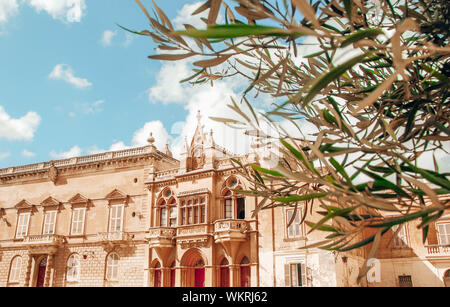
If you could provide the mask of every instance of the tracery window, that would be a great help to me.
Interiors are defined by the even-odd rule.
[[[181,209],[182,223],[180,224],[184,225],[201,224],[206,223],[206,196],[204,195],[188,198],[182,200],[180,205]]]
[[[159,219],[158,223],[160,227],[177,227],[177,219],[178,213],[177,206],[177,202],[173,195],[172,191],[169,189],[165,189],[158,201],[158,213]]]
[[[225,181],[225,186],[222,190],[223,203],[222,212],[222,219],[245,219],[246,215],[245,197],[235,192],[237,190],[242,190],[242,188],[239,184],[238,178],[231,176]]]

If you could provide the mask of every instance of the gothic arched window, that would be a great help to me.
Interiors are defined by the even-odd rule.
[[[158,201],[158,205],[159,227],[177,227],[177,204],[176,200],[173,196],[173,192],[168,188],[163,191],[159,200]]]

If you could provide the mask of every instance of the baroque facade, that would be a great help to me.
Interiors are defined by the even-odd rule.
[[[252,213],[260,200],[239,194],[233,191],[252,188],[235,170],[230,160],[231,154],[215,144],[212,132],[206,134],[199,115],[197,128],[189,144],[186,140],[180,160],[174,159],[168,147],[161,152],[153,145],[155,140],[151,135],[148,140],[149,145],[143,147],[30,165],[0,169],[0,287],[75,287],[79,286],[98,287],[116,286],[153,287],[252,286],[355,286],[359,270],[369,250],[363,249],[338,255],[313,248],[299,249],[324,238],[321,233],[313,232],[307,235],[308,228],[300,222],[300,211],[282,207],[263,211],[254,217]],[[362,282],[363,286],[450,286],[450,216],[445,216],[431,226],[429,240],[424,244],[421,240],[421,234],[413,224],[408,224],[393,237],[392,233],[384,237],[377,257],[380,263],[379,280]],[[253,153],[240,157],[247,163],[258,163],[259,155]],[[291,218],[294,223],[286,227]]]

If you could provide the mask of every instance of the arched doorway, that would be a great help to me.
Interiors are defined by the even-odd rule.
[[[227,259],[225,258],[224,258],[221,263],[220,266],[220,287],[230,287],[230,274],[229,263]]]
[[[38,268],[37,274],[37,278],[36,287],[44,287],[45,281],[45,277],[47,266],[47,257],[43,257],[39,263]]]
[[[155,265],[154,276],[154,287],[161,287],[161,266],[159,262],[158,261]]]
[[[443,278],[445,287],[450,287],[450,269],[448,270],[444,273],[444,274]]]
[[[250,287],[251,283],[250,282],[250,263],[247,257],[244,257],[241,262],[240,265],[240,286],[243,287]]]
[[[200,260],[199,260],[195,266],[194,273],[195,276],[194,277],[195,282],[194,285],[196,287],[204,287],[205,279],[205,272],[204,263],[202,259]]]
[[[203,258],[198,250],[194,248],[195,249],[188,250],[183,256],[181,260],[182,274],[181,278],[182,286],[189,287],[205,287],[205,263]]]
[[[176,274],[175,261],[173,261],[170,267],[170,287],[175,287],[176,278]]]

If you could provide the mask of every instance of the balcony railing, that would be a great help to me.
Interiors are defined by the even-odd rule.
[[[128,233],[124,232],[105,232],[103,233],[98,233],[97,236],[98,240],[104,242],[109,242],[126,241],[130,240],[131,236]]]
[[[175,237],[176,233],[176,228],[160,227],[155,227],[157,228],[153,228],[149,229],[149,232],[146,237],[150,239],[153,238],[157,238],[172,239]]]
[[[161,227],[157,227],[155,228],[151,228],[146,236],[148,240],[151,247],[171,247],[175,245],[176,228]]]
[[[227,219],[225,220],[217,220],[214,224],[214,237],[216,242],[223,241],[243,241],[246,239],[247,235],[246,231],[248,230],[248,223],[244,220]]]
[[[35,246],[44,245],[58,245],[62,244],[64,240],[64,236],[51,234],[48,234],[44,235],[34,235],[26,236],[24,239],[23,244],[28,245],[37,245]]]
[[[427,247],[426,245],[427,251],[427,255],[432,257],[437,256],[450,256],[450,245],[428,245]]]

